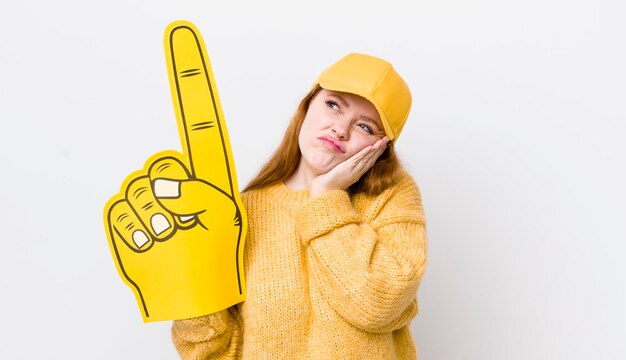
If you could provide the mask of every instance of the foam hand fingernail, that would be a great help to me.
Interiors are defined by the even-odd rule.
[[[159,235],[166,230],[170,228],[170,225],[167,219],[163,214],[157,213],[158,214],[154,214],[151,218],[151,225],[156,235]]]
[[[173,180],[159,179],[155,179],[153,188],[155,196],[159,198],[178,198],[180,195],[180,181]]]
[[[179,218],[181,221],[182,222],[186,222],[194,218],[194,215],[189,215],[185,216],[179,216]]]
[[[145,233],[139,230],[136,230],[132,235],[133,241],[136,245],[139,249],[140,248],[148,242],[149,242],[149,240]]]

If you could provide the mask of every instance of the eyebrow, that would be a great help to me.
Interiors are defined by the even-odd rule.
[[[361,116],[362,119],[367,122],[374,126],[378,130],[383,130],[382,125],[383,124],[378,124],[380,123],[371,118],[363,115],[364,116]]]
[[[335,97],[336,98],[342,103],[341,105],[346,107],[349,108],[350,106],[349,102],[342,96],[337,92],[332,91],[334,92],[329,92],[329,96]],[[361,119],[362,119],[373,125],[378,129],[376,130],[383,130],[383,128],[382,123],[378,122],[375,120],[365,115],[361,115]]]
[[[330,92],[329,95],[330,96],[337,98],[342,104],[341,105],[346,107],[350,107],[350,104],[345,100],[343,96],[336,92]]]

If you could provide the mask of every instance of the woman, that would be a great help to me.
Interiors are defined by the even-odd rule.
[[[194,359],[351,359],[416,359],[416,352],[409,330],[410,321],[417,313],[416,292],[426,264],[426,234],[420,194],[415,182],[402,168],[392,148],[407,118],[411,104],[411,95],[404,81],[386,61],[366,55],[350,54],[323,72],[297,110],[278,149],[244,191],[242,197],[249,223],[244,259],[248,288],[247,301],[217,313],[193,319],[174,321],[172,332],[174,342],[182,358]]]

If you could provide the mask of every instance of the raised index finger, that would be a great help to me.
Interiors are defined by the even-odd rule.
[[[186,21],[175,21],[168,26],[165,32],[164,42],[171,90],[182,147],[188,160],[192,176],[209,182],[233,196],[234,169],[230,154],[230,145],[223,115],[209,61],[201,35],[194,25]]]

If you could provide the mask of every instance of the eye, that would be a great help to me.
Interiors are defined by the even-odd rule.
[[[339,109],[339,105],[334,101],[330,100],[326,100],[326,102],[325,102],[328,107],[334,110],[338,110]]]
[[[367,125],[362,123],[357,124],[357,126],[365,131],[369,134],[373,134],[373,132],[371,128]]]

